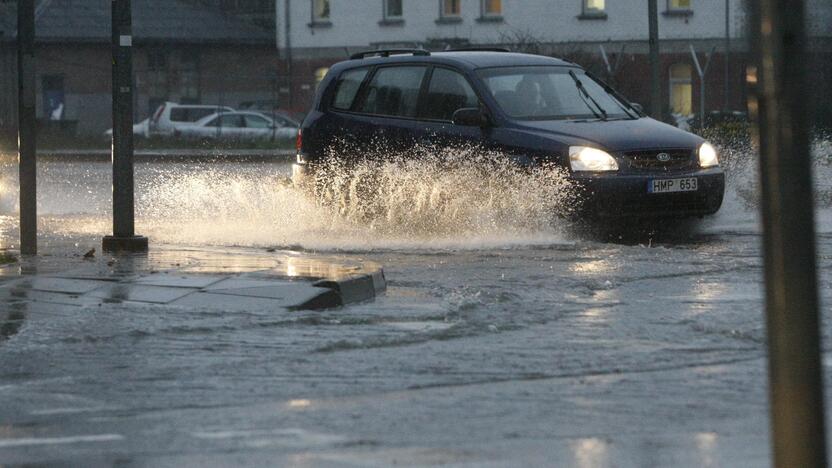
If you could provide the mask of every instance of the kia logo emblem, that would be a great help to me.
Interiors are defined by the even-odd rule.
[[[662,152],[664,153],[660,153],[656,156],[658,160],[662,162],[666,162],[670,160],[671,159],[670,154]]]

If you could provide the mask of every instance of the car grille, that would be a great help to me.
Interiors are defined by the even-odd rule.
[[[664,172],[685,169],[692,167],[694,162],[694,151],[684,149],[682,150],[661,150],[639,151],[626,152],[624,155],[631,169],[654,172]],[[668,160],[662,161],[657,155],[664,153],[668,155]]]

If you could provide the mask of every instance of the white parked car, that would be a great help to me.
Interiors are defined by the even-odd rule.
[[[133,131],[134,137],[147,138],[149,137],[149,124],[150,118],[147,118],[142,121],[133,125]],[[112,140],[113,130],[112,128],[105,131],[104,135],[108,140]]]
[[[177,134],[189,139],[214,140],[267,140],[284,141],[296,139],[297,128],[277,122],[262,113],[247,111],[233,111],[213,114],[203,118],[192,125],[184,126],[177,130]]]
[[[231,112],[235,109],[227,106],[179,104],[172,102],[165,102],[155,111],[149,122],[149,135],[154,136],[172,136],[177,134],[177,130],[183,127],[191,125],[203,118],[209,115],[219,112]]]

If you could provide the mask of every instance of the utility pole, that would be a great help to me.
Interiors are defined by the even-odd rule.
[[[117,252],[143,252],[148,250],[148,238],[135,235],[133,125],[132,30],[131,0],[112,0],[112,79],[113,131],[112,144],[113,186],[113,235],[104,237],[102,246],[104,251]]]
[[[726,111],[730,108],[729,100],[730,88],[730,53],[731,49],[730,28],[730,0],[725,0],[725,28],[724,49],[725,47],[724,56],[724,85],[723,106],[723,110]]]
[[[289,111],[294,108],[293,95],[293,63],[291,33],[291,0],[285,0],[285,9],[284,13],[285,17],[285,48],[286,52],[285,56],[286,66],[286,71],[288,83],[288,94],[287,98]]]
[[[651,113],[653,118],[662,120],[662,113],[660,79],[659,45],[658,24],[658,13],[657,0],[648,0],[649,30],[649,52],[651,72]]]
[[[19,191],[20,250],[22,255],[37,255],[37,215],[36,192],[36,83],[34,39],[35,35],[35,27],[34,0],[18,0],[17,12],[18,16],[17,40],[18,64],[18,139]]]
[[[809,133],[811,102],[806,73],[806,42],[803,0],[758,0],[752,2],[751,43],[754,53],[754,65],[748,69],[747,80],[752,92],[748,105],[756,124],[756,138],[759,142],[765,277],[770,399],[774,466],[779,468],[794,467],[827,467],[826,457],[823,388],[817,285],[810,137]]]

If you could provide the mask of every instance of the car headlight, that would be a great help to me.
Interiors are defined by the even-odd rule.
[[[716,166],[720,165],[719,164],[717,153],[713,146],[708,143],[703,143],[700,147],[698,153],[699,163],[700,167],[705,168]]]
[[[569,150],[570,164],[573,171],[591,171],[595,172],[608,171],[617,171],[619,168],[615,159],[605,151],[595,148],[583,146],[570,146]]]

